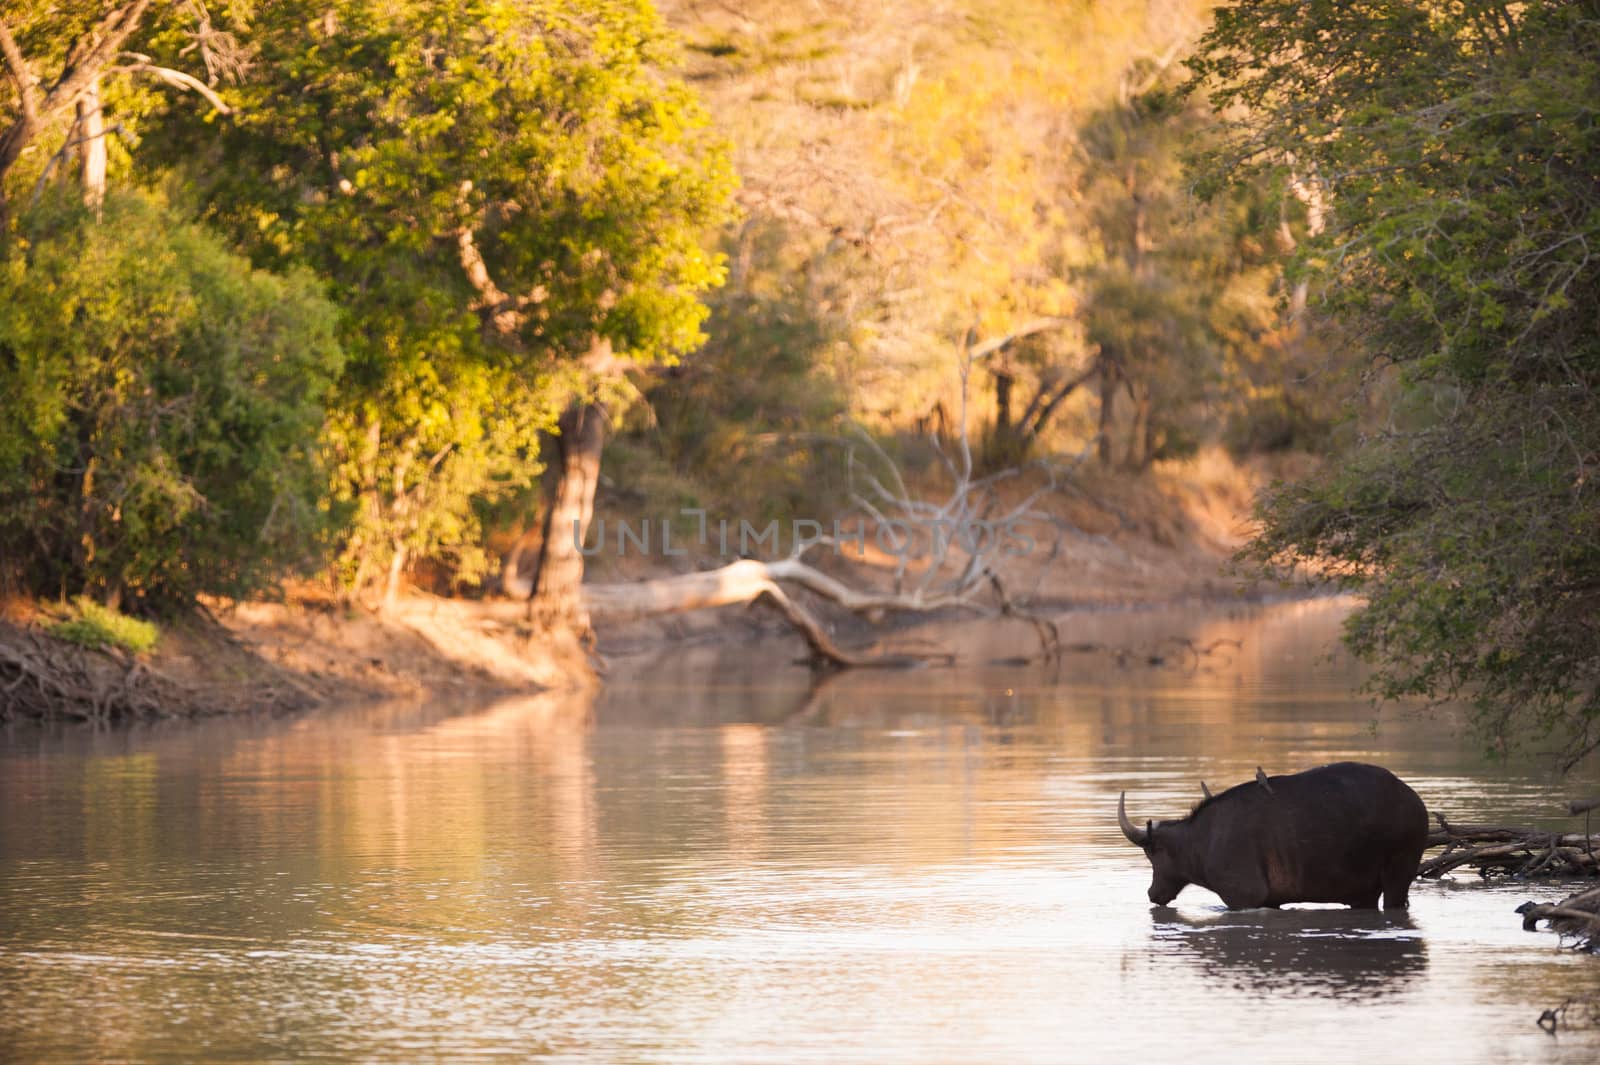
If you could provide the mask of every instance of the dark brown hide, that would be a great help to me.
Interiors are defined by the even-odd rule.
[[[1153,823],[1147,833],[1129,834],[1145,851],[1154,871],[1148,898],[1157,905],[1168,905],[1187,884],[1197,884],[1217,893],[1229,908],[1275,907],[1294,902],[1340,903],[1358,908],[1376,908],[1381,895],[1385,909],[1403,909],[1428,836],[1427,809],[1414,791],[1385,768],[1346,761],[1294,774],[1269,777],[1265,787],[1253,780],[1205,800],[1183,820]]]

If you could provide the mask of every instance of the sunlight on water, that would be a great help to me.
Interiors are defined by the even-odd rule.
[[[1534,1019],[1572,994],[1600,994],[1600,964],[1521,930],[1514,906],[1559,891],[1544,884],[1419,883],[1406,917],[1323,908],[1227,913],[1210,893],[1190,887],[1169,911],[1147,905],[1148,866],[1116,829],[1118,791],[1138,818],[1179,816],[1211,787],[1351,756],[1388,764],[1452,819],[1545,822],[1579,782],[1554,782],[1539,764],[1485,765],[1449,721],[1379,716],[1348,692],[1354,667],[1327,651],[1344,607],[1324,601],[1205,615],[1131,614],[1082,619],[1080,638],[1151,648],[1170,635],[1244,643],[1199,665],[1176,654],[1163,669],[1080,656],[1052,668],[986,668],[840,676],[819,685],[771,648],[723,646],[615,662],[610,687],[593,706],[542,696],[485,707],[371,706],[283,721],[226,721],[108,733],[12,731],[0,738],[0,1058],[41,1062],[522,1057],[725,1062],[1235,1060],[1594,1060],[1600,1040],[1582,1033],[1545,1036]],[[1023,634],[947,628],[976,662],[1013,653]]]

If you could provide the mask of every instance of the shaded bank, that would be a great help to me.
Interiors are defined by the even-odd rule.
[[[593,672],[583,657],[532,637],[516,604],[415,598],[400,601],[381,614],[326,605],[243,603],[214,613],[204,609],[162,622],[160,640],[151,652],[135,655],[115,647],[88,648],[51,634],[47,618],[26,602],[7,603],[0,630],[0,721],[27,718],[103,723],[163,718],[299,711],[322,705],[409,696],[490,695],[585,687],[593,682]]]

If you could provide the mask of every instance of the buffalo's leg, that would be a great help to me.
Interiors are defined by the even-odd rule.
[[[1383,904],[1385,910],[1404,910],[1408,908],[1408,898],[1410,886],[1415,877],[1420,856],[1413,858],[1409,857],[1390,861],[1383,874]]]

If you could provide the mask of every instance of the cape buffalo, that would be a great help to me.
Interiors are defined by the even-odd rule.
[[[1259,777],[1202,800],[1186,818],[1137,826],[1127,817],[1124,792],[1119,800],[1118,819],[1126,837],[1144,850],[1154,869],[1148,898],[1157,905],[1167,905],[1191,882],[1216,892],[1230,909],[1279,906],[1293,902],[1341,903],[1357,908],[1376,908],[1381,893],[1385,909],[1403,909],[1428,836],[1427,811],[1417,794],[1385,768],[1344,761],[1290,775]]]

